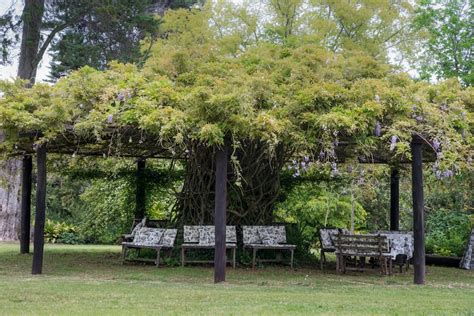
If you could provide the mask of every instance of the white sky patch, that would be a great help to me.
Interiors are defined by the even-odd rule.
[[[19,47],[12,48],[10,58],[12,63],[8,65],[0,65],[0,80],[5,79],[14,79],[17,73],[19,53]],[[45,82],[48,78],[50,71],[50,63],[52,59],[47,49],[38,67],[36,81],[39,82]],[[402,70],[407,71],[412,76],[417,76],[417,71],[410,67],[410,65],[405,61],[400,61],[400,55],[393,50],[389,51],[389,60],[395,65],[401,66]],[[241,5],[245,3],[247,5],[252,4],[258,7],[262,2],[264,0],[231,0],[234,4]],[[12,4],[14,0],[0,0],[0,15],[4,14]],[[16,1],[16,6],[17,14],[20,15],[23,8],[23,1]]]
[[[13,80],[16,76],[18,68],[19,51],[19,47],[13,47],[10,56],[11,64],[7,65],[0,65],[0,79],[11,79]],[[50,71],[49,65],[52,59],[47,50],[44,55],[42,60],[39,65],[37,72],[36,82],[42,82],[48,79],[48,75]],[[9,0],[0,0],[0,15],[3,15],[12,5],[13,1]],[[20,15],[23,8],[23,1],[16,1],[16,14]]]

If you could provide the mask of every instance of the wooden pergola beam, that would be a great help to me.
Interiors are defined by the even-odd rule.
[[[216,153],[215,191],[215,210],[214,214],[215,230],[215,243],[214,266],[214,283],[225,282],[226,276],[226,220],[227,198],[227,177],[228,155],[228,147],[226,143],[223,147],[218,149]]]
[[[411,143],[412,159],[412,187],[413,209],[413,223],[414,245],[414,284],[424,284],[425,280],[425,242],[424,219],[424,204],[423,181],[422,156],[422,145],[424,141],[419,136],[414,135]]]
[[[145,216],[146,204],[146,183],[145,174],[146,160],[144,159],[140,158],[137,160],[136,183],[136,200],[135,219],[141,219]]]
[[[30,241],[30,231],[31,209],[31,203],[32,181],[32,157],[29,155],[24,155],[22,162],[22,178],[21,183],[22,187],[21,192],[21,206],[20,229],[20,253],[23,254],[29,253]]]
[[[46,210],[46,185],[47,181],[46,154],[46,147],[44,143],[37,146],[37,176],[36,199],[36,211],[35,215],[34,238],[34,251],[32,267],[32,274],[41,274],[42,272],[43,261],[44,241],[45,212]]]
[[[390,184],[390,231],[399,231],[399,218],[400,220],[399,211],[399,200],[400,196],[399,191],[399,171],[398,167],[393,167],[391,171]]]

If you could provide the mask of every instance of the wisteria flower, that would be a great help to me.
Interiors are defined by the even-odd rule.
[[[433,148],[436,150],[434,151],[439,151],[440,147],[441,144],[439,140],[435,138],[432,142],[433,146]]]
[[[380,123],[380,122],[377,121],[376,123],[375,130],[374,132],[375,136],[380,137],[381,135],[382,127]]]
[[[392,152],[395,148],[397,144],[398,137],[395,135],[394,134],[391,138],[390,152],[391,150]]]
[[[122,92],[120,92],[117,97],[117,99],[120,103],[121,102],[125,101],[125,94]]]

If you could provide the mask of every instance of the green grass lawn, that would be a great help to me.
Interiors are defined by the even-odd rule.
[[[455,314],[474,315],[474,272],[452,268],[428,267],[425,286],[412,285],[413,271],[389,277],[382,277],[375,272],[354,273],[349,275],[336,275],[333,269],[323,272],[315,268],[306,268],[293,271],[285,267],[266,267],[253,271],[245,268],[227,270],[227,283],[214,285],[212,267],[157,267],[150,265],[132,264],[122,265],[120,261],[120,248],[116,246],[80,246],[46,245],[43,275],[35,276],[30,275],[32,255],[19,255],[18,244],[0,243],[0,315],[25,314],[73,315],[80,314],[94,315],[185,314],[239,315],[308,314],[399,314],[403,315],[420,314]]]

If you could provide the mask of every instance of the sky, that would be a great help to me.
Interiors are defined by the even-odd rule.
[[[17,73],[19,53],[19,49],[15,49],[12,53],[11,57],[12,65],[0,65],[0,79],[8,79],[15,78]],[[46,52],[37,71],[37,82],[41,82],[47,79],[49,71],[49,65],[51,60],[51,56]],[[12,2],[11,0],[0,0],[0,15],[4,14],[10,6]],[[20,15],[23,5],[22,1],[17,1],[16,5],[18,13]]]
[[[12,65],[0,65],[0,79],[11,79],[16,77],[17,70],[18,64],[17,62],[19,57],[19,49],[17,48],[12,52],[11,57]],[[43,57],[38,68],[36,82],[43,82],[48,79],[49,70],[50,68],[49,66],[52,58],[47,51]],[[10,6],[13,0],[0,0],[0,15],[3,15]],[[20,15],[23,7],[23,1],[16,1],[16,9]],[[412,75],[416,73],[414,70],[409,69],[405,69]],[[243,0],[231,0],[237,4],[242,3]],[[404,65],[404,69],[408,65]]]

